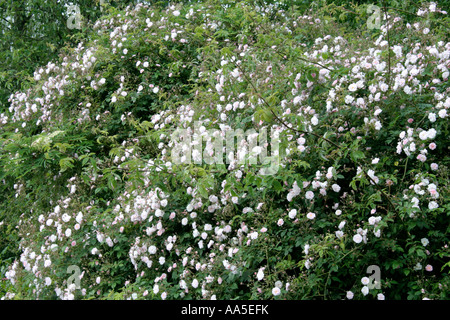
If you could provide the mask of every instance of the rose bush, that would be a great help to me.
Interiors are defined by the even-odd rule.
[[[307,12],[275,4],[262,6],[249,1],[211,1],[160,8],[140,4],[121,11],[112,10],[95,24],[89,42],[62,51],[60,59],[40,68],[34,74],[35,86],[11,96],[9,110],[0,115],[2,200],[0,212],[4,248],[13,256],[3,264],[2,299],[368,299],[448,299],[449,274],[448,129],[450,48],[447,13],[434,3],[428,3],[412,14],[385,8],[380,29],[367,30],[367,5],[353,7],[358,18],[342,23],[334,14],[343,8],[325,4]],[[215,139],[237,129],[273,132],[270,142],[279,143],[279,153],[272,147],[268,152],[279,161],[273,174],[261,174],[262,163],[237,162],[237,156],[251,152],[250,136],[238,143],[235,152],[223,155],[223,163],[176,163],[173,150],[182,150],[185,155],[195,146],[174,138],[173,133],[180,128],[205,139],[204,156],[213,153],[209,130],[216,130]],[[79,289],[67,269],[76,265],[81,272]],[[379,287],[374,285],[368,266],[379,268]]]

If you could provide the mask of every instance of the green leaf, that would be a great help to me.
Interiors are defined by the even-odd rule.
[[[356,150],[351,152],[351,157],[354,162],[356,162],[360,159],[364,159],[365,158],[365,154],[361,151],[360,150]]]
[[[199,184],[197,188],[197,189],[202,197],[204,198],[208,198],[208,193],[206,189],[203,185]]]
[[[62,172],[66,171],[66,170],[74,167],[73,163],[74,161],[74,159],[70,157],[67,157],[62,159],[59,161],[60,169],[61,167],[60,172]]]
[[[272,183],[272,186],[274,190],[278,192],[282,190],[283,189],[281,184],[278,180],[274,179]]]

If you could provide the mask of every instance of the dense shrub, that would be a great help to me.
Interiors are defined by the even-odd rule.
[[[37,0],[24,0],[18,1],[12,0],[0,2],[0,113],[7,109],[8,98],[11,94],[28,88],[36,67],[42,66],[58,57],[58,53],[63,46],[68,44],[73,45],[88,34],[86,30],[90,26],[89,22],[95,21],[101,16],[103,8],[106,5],[123,8],[130,4],[136,4],[138,0],[123,0],[119,1],[109,0],[61,0],[57,1]],[[71,18],[76,11],[75,6],[79,9],[80,15],[77,20]]]
[[[413,15],[390,9],[379,29],[368,30],[364,22],[368,18],[366,5],[354,6],[361,17],[349,23],[339,21],[335,6],[325,4],[305,13],[275,4],[261,6],[250,1],[213,1],[162,8],[139,5],[120,11],[111,11],[94,25],[89,42],[62,51],[60,59],[36,70],[30,90],[10,96],[10,109],[0,115],[1,234],[4,245],[2,267],[8,281],[3,281],[3,298],[10,299],[335,299],[447,299],[449,282],[448,124],[450,48],[447,13],[431,2]],[[206,141],[208,130],[217,130],[216,140],[231,130],[272,131],[270,153],[280,163],[273,174],[261,174],[262,163],[178,163],[173,152],[187,144],[172,135],[179,128],[205,137],[205,152],[212,152],[212,141]],[[238,145],[233,156],[262,150],[251,146],[252,135]],[[380,288],[371,287],[369,265],[380,269]],[[79,290],[71,281],[71,265],[83,272]],[[274,140],[279,144],[279,154],[275,154]]]

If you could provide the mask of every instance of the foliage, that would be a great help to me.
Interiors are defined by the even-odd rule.
[[[87,35],[92,23],[96,21],[108,7],[123,8],[130,4],[136,3],[138,1],[82,0],[61,1],[53,0],[28,0],[24,1],[10,0],[1,0],[0,5],[0,112],[7,109],[8,101],[11,94],[26,89],[30,84],[30,80],[36,68],[58,58],[58,54],[61,48],[66,45],[73,46]],[[80,13],[80,26],[69,25],[70,20],[74,15],[74,11],[70,9],[70,5],[79,7]]]
[[[450,44],[448,40],[449,19],[439,4],[425,3],[413,15],[396,7],[388,8],[380,29],[367,29],[367,4],[351,4],[352,18],[338,14],[344,4],[329,2],[272,4],[250,1],[208,1],[167,6],[152,6],[141,4],[121,10],[109,9],[76,46],[62,48],[57,59],[35,70],[29,88],[12,96],[9,108],[0,114],[0,197],[1,271],[7,279],[0,290],[4,299],[366,299],[448,299],[449,274],[448,129]],[[207,138],[208,130],[217,130],[219,136],[236,129],[272,132],[270,153],[275,157],[274,139],[279,143],[279,166],[273,175],[261,175],[262,163],[177,163],[172,152],[186,143],[172,137],[177,128],[204,136],[206,152],[212,150]],[[381,289],[371,288],[367,268],[373,264],[381,270]],[[77,266],[82,273],[80,290],[71,282],[68,266]],[[233,157],[251,147],[248,136],[233,153]]]

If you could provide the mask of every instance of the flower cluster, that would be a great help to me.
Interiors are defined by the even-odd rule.
[[[3,212],[17,216],[20,253],[5,272],[10,285],[3,299],[13,299],[16,293],[33,298],[61,298],[190,299],[346,298],[446,298],[448,275],[437,270],[445,267],[449,240],[446,228],[448,164],[445,159],[448,128],[450,43],[438,42],[424,23],[409,24],[401,17],[387,14],[373,41],[340,34],[340,29],[325,23],[326,9],[313,14],[292,13],[280,4],[253,7],[244,1],[233,5],[209,4],[170,5],[162,9],[140,4],[96,21],[90,42],[80,44],[60,59],[36,70],[32,88],[11,95],[9,110],[0,114],[2,187],[12,205]],[[371,287],[370,279],[360,272],[375,263],[382,269],[381,289]],[[250,155],[261,158],[270,152],[276,170],[269,174],[261,174],[265,164],[250,162]],[[224,140],[234,131],[237,145],[231,150],[215,143]],[[80,287],[69,281],[68,266],[78,266]],[[446,13],[431,2],[418,16]],[[272,132],[270,139],[262,141],[259,132]],[[204,161],[216,155],[214,164]],[[174,139],[181,128],[185,135]]]

